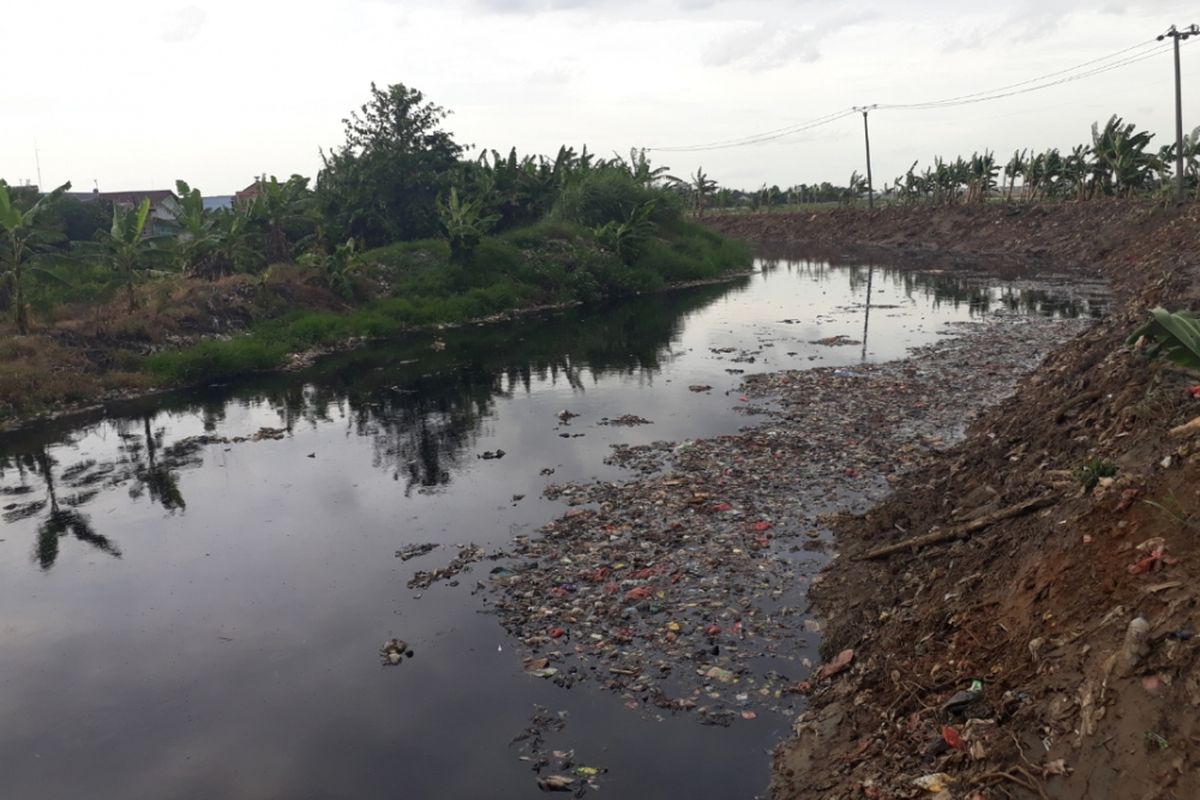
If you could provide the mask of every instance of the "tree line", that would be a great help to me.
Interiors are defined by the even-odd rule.
[[[288,262],[315,268],[331,289],[348,294],[363,251],[397,243],[436,238],[448,243],[452,262],[466,263],[483,238],[551,219],[582,229],[597,247],[632,265],[662,227],[678,220],[694,200],[686,184],[651,164],[642,150],[608,158],[563,145],[553,157],[486,150],[472,159],[444,126],[449,112],[426,99],[421,91],[399,84],[381,88],[372,83],[369,100],[343,120],[344,142],[321,153],[322,165],[312,186],[306,176],[262,177],[251,199],[225,209],[206,209],[200,190],[181,180],[176,183],[173,212],[175,231],[165,236],[153,231],[151,204],[102,206],[67,196],[69,182],[48,193],[0,184],[0,311],[10,312],[20,334],[30,329],[28,294],[31,282],[70,281],[70,270],[47,268],[68,259],[104,267],[123,288],[131,312],[137,303],[136,284],[157,276],[178,274],[212,281],[234,273],[263,273],[273,264]]]

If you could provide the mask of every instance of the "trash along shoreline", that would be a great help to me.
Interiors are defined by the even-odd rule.
[[[809,590],[824,633],[822,655],[836,673],[814,674],[808,707],[797,715],[790,738],[775,748],[771,798],[966,798],[1186,798],[1200,796],[1200,777],[1196,770],[1200,668],[1195,634],[1200,580],[1200,425],[1188,424],[1200,414],[1196,377],[1148,357],[1144,344],[1129,340],[1155,306],[1195,311],[1200,305],[1200,206],[1115,202],[1081,204],[920,207],[807,215],[758,215],[710,221],[715,228],[761,241],[813,242],[844,251],[860,244],[928,258],[1004,253],[1010,259],[1030,258],[1107,279],[1116,299],[1107,318],[1060,346],[1018,383],[1015,392],[975,418],[964,439],[897,479],[892,493],[868,511],[830,520],[839,554]]]
[[[964,434],[966,423],[986,405],[996,402],[1053,347],[1087,329],[1094,320],[1027,316],[998,311],[976,321],[948,325],[945,340],[912,351],[907,358],[879,363],[747,375],[728,399],[748,423],[739,434],[691,441],[614,447],[609,460],[634,476],[618,482],[549,484],[545,496],[566,503],[568,511],[533,535],[517,535],[509,548],[487,557],[498,561],[486,581],[491,610],[520,647],[526,674],[568,688],[587,687],[612,693],[635,714],[687,713],[704,725],[762,724],[763,715],[779,715],[789,725],[819,685],[851,666],[853,652],[820,666],[799,652],[820,637],[821,623],[810,613],[807,590],[834,552],[828,521],[845,512],[863,512],[886,496],[901,474],[923,467]]]

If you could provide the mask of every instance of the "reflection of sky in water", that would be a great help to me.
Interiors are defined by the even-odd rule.
[[[430,334],[333,357],[305,376],[274,376],[136,404],[123,416],[71,429],[65,424],[0,438],[0,506],[11,506],[0,536],[0,719],[0,797],[373,797],[396,792],[418,797],[527,797],[536,792],[532,776],[506,743],[525,726],[534,701],[573,714],[566,730],[547,741],[550,748],[577,748],[580,761],[612,768],[603,790],[615,797],[749,796],[766,784],[766,748],[788,731],[790,720],[770,715],[728,730],[701,727],[687,716],[657,721],[624,710],[619,699],[586,686],[567,692],[523,675],[512,644],[471,589],[491,565],[483,561],[456,588],[437,584],[418,599],[404,585],[415,570],[446,564],[460,542],[496,547],[563,510],[539,496],[546,482],[619,476],[602,462],[612,443],[731,434],[748,420],[736,413],[738,375],[728,373],[857,363],[862,345],[824,347],[810,342],[837,334],[862,339],[867,271],[786,262],[733,285],[641,298],[609,308],[445,332],[446,352],[433,352]],[[867,358],[882,360],[937,339],[947,325],[1008,304],[1029,312],[1092,313],[1085,302],[1057,304],[1040,291],[878,270],[873,276]],[[396,669],[380,670],[375,649],[391,634],[409,640],[417,657]],[[284,440],[186,446],[188,436],[248,436],[264,426],[287,428]],[[443,542],[431,555],[403,564],[391,554],[406,543]],[[656,423],[635,429],[599,426],[600,417],[638,414]],[[581,416],[565,427],[555,417],[565,407]],[[508,453],[500,462],[475,458],[499,447]],[[689,392],[690,384],[711,384],[710,393]]]

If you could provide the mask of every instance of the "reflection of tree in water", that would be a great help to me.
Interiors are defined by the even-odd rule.
[[[16,472],[18,484],[0,486],[0,496],[18,499],[4,504],[3,519],[7,524],[45,514],[38,526],[35,559],[46,571],[58,560],[61,539],[68,535],[114,557],[120,557],[120,550],[109,538],[96,532],[90,517],[79,509],[97,497],[102,489],[129,484],[129,496],[136,499],[145,495],[168,511],[183,510],[186,506],[179,484],[179,468],[200,464],[199,443],[189,439],[169,445],[164,444],[165,428],[152,429],[152,415],[141,418],[142,433],[135,432],[135,424],[130,420],[118,420],[113,424],[119,441],[114,458],[103,462],[91,458],[61,470],[48,442],[42,442],[15,455],[0,456],[0,479],[7,478],[10,472]],[[36,494],[35,480],[43,485],[44,498],[26,499]],[[68,449],[73,443],[69,440],[54,444]]]
[[[45,517],[38,524],[34,559],[44,571],[50,569],[58,557],[61,539],[69,534],[103,553],[119,558],[121,554],[119,548],[106,537],[96,532],[89,517],[78,508],[96,496],[98,490],[87,490],[61,496],[55,476],[56,462],[50,454],[48,446],[43,446],[34,451],[17,456],[0,458],[0,478],[13,469],[23,478],[19,487],[6,487],[5,494],[27,494],[20,489],[33,489],[29,484],[29,476],[35,476],[43,483],[44,499],[7,504],[4,519],[8,524],[44,513]],[[69,482],[80,473],[77,468],[62,471],[60,477]]]
[[[501,325],[473,326],[438,333],[447,342],[445,351],[430,351],[428,337],[417,336],[382,347],[343,354],[326,360],[314,382],[304,385],[283,382],[242,402],[267,402],[279,416],[280,426],[290,431],[298,424],[316,425],[340,417],[347,421],[347,433],[372,439],[373,466],[388,470],[406,485],[406,492],[448,484],[452,468],[473,444],[485,420],[494,413],[496,400],[532,390],[535,384],[563,382],[580,392],[605,375],[635,375],[650,382],[670,355],[670,344],[679,334],[686,316],[748,282],[742,281],[628,301],[611,307],[578,310]]]
[[[179,487],[178,469],[183,466],[197,466],[202,462],[196,454],[197,447],[188,442],[182,442],[169,447],[164,447],[165,428],[152,429],[152,417],[147,415],[143,417],[144,436],[140,443],[133,439],[125,448],[136,459],[129,491],[130,498],[137,499],[147,492],[152,502],[156,502],[168,511],[183,510],[187,507]]]
[[[971,316],[986,314],[999,307],[1020,314],[1075,318],[1085,315],[1095,318],[1104,315],[1104,306],[1090,299],[1082,300],[1068,293],[1018,286],[996,279],[954,271],[937,272],[890,268],[886,266],[861,266],[859,262],[840,266],[825,260],[768,258],[758,261],[765,272],[786,271],[819,281],[827,279],[834,269],[844,271],[851,290],[856,293],[864,293],[873,270],[875,284],[887,282],[901,290],[907,298],[921,297],[935,308],[947,305],[957,309],[965,306]]]

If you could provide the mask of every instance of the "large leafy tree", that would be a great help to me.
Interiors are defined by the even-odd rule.
[[[438,235],[437,197],[449,187],[449,176],[464,149],[441,127],[449,112],[425,99],[421,92],[398,83],[381,90],[372,82],[370,100],[344,120],[345,143],[323,157],[324,165],[318,176],[316,191],[320,210],[328,220],[335,240],[341,241],[352,238],[366,246]]]
[[[0,248],[0,277],[10,283],[17,327],[20,334],[27,334],[29,329],[28,307],[25,298],[25,283],[29,273],[38,269],[35,262],[37,258],[57,235],[50,225],[49,211],[70,186],[69,182],[40,198],[24,210],[16,204],[7,184],[0,182],[0,232],[4,236]]]

